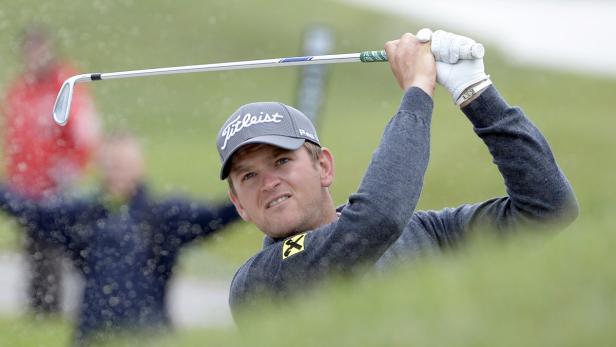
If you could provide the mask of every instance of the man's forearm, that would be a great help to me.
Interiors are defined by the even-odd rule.
[[[358,266],[375,262],[400,235],[411,217],[418,201],[423,184],[423,180],[429,157],[430,131],[432,104],[432,99],[418,88],[411,88],[405,95],[399,110],[386,127],[381,141],[362,180],[358,191],[349,197],[349,203],[344,207],[338,220],[328,228],[309,233],[306,240],[308,250],[304,252],[302,263],[311,264],[318,263],[324,266],[310,266],[304,271],[309,272],[317,271],[326,272],[333,270],[340,272],[354,271]]]
[[[550,221],[555,219],[570,218],[577,214],[577,205],[573,191],[564,175],[560,170],[546,140],[540,132],[524,115],[521,109],[508,106],[493,86],[488,88],[462,109],[473,124],[476,132],[487,145],[505,181],[511,204],[507,204],[511,210],[508,215],[521,217],[536,221]]]

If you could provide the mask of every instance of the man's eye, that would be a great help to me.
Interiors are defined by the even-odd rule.
[[[275,163],[277,165],[275,166],[280,166],[285,164],[290,161],[290,158],[284,157],[282,158],[277,159]]]
[[[243,175],[241,180],[244,181],[245,181],[255,176],[255,173],[254,172],[250,172],[248,173],[244,175]]]

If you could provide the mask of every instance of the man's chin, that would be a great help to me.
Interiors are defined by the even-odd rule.
[[[297,228],[271,227],[266,230],[262,229],[263,232],[270,237],[275,239],[279,239],[286,238],[290,236],[292,236],[301,232]]]
[[[274,239],[281,239],[286,238],[298,233],[299,232],[293,231],[284,231],[280,232],[276,231],[277,232],[273,232],[269,231],[271,232],[265,232],[268,236]]]

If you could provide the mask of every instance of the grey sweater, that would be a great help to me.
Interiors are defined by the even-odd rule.
[[[276,240],[266,237],[263,249],[244,264],[237,272],[231,284],[230,304],[233,314],[263,295],[286,296],[295,288],[312,283],[332,273],[348,274],[360,271],[371,265],[382,268],[393,262],[413,257],[429,250],[437,250],[453,246],[475,228],[488,228],[497,232],[505,232],[523,227],[570,223],[577,215],[578,206],[571,187],[557,165],[546,141],[539,131],[524,115],[520,109],[508,106],[494,87],[490,87],[463,109],[478,136],[484,141],[505,181],[508,196],[438,211],[414,211],[422,189],[424,175],[429,158],[430,128],[433,100],[419,88],[411,88],[405,94],[398,111],[388,124],[357,192],[350,196],[347,204],[339,208],[339,220],[285,240]]]

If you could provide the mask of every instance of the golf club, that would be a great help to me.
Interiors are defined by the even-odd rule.
[[[330,55],[292,57],[220,63],[147,69],[105,73],[92,73],[76,75],[69,78],[64,82],[59,92],[54,105],[53,112],[54,121],[60,125],[64,125],[68,122],[75,83],[82,82],[148,76],[200,72],[231,70],[257,68],[325,64],[360,62],[386,62],[387,58],[385,51],[366,51],[359,53],[338,54]],[[476,44],[460,54],[460,59],[475,59],[483,57],[483,45]],[[429,40],[428,36],[425,41]]]

